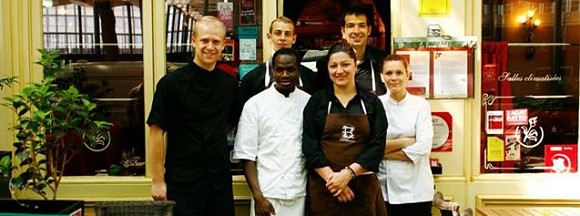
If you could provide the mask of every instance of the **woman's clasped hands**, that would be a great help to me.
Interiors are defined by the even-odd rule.
[[[348,187],[348,183],[354,178],[347,169],[343,169],[339,172],[334,172],[327,181],[326,186],[329,191],[341,202],[348,202],[354,200],[355,196],[352,190]]]

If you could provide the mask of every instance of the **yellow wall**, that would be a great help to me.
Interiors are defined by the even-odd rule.
[[[475,62],[474,99],[430,100],[433,111],[447,111],[453,116],[453,153],[433,153],[433,156],[439,158],[444,168],[444,174],[436,177],[437,189],[463,206],[489,205],[500,203],[526,203],[534,205],[555,205],[555,203],[568,203],[572,205],[580,205],[580,187],[573,186],[580,181],[580,174],[513,174],[509,175],[479,174],[479,160],[480,84],[480,60],[479,49]],[[35,50],[42,47],[42,1],[16,1],[2,0],[0,4],[0,51],[0,75],[16,75],[20,77],[20,86],[32,80],[40,80],[41,68],[32,63],[38,56]],[[453,36],[463,36],[474,35],[481,39],[481,0],[466,1],[462,0],[450,0],[452,4],[450,17],[419,17],[417,10],[420,0],[391,0],[393,37],[417,37],[426,35],[426,25],[434,23],[440,24],[444,33]],[[88,201],[107,200],[150,199],[150,179],[146,177],[66,177],[63,182],[59,198],[81,198]],[[165,57],[164,19],[164,1],[143,0],[143,21],[152,25],[143,25],[144,39],[144,53],[146,113],[149,109],[155,84],[165,72]],[[248,199],[250,195],[243,177],[236,177],[234,184],[237,199],[242,200]],[[281,7],[281,0],[276,5],[271,1],[264,1],[263,8],[264,13],[263,20],[271,20],[277,16],[276,9]],[[8,131],[0,130],[0,150],[10,149],[11,137]],[[14,116],[7,114],[2,114],[0,118],[0,128],[5,128]],[[11,94],[16,88],[1,90],[0,95]],[[1,113],[9,113],[4,107],[0,107]],[[19,197],[28,197],[28,194],[20,194]],[[271,51],[265,46],[264,52]]]
[[[2,53],[0,56],[0,76],[5,77],[14,76],[18,76],[20,85],[31,80],[38,80],[42,74],[33,71],[39,71],[40,67],[32,64],[32,60],[39,56],[33,51],[35,47],[39,48],[42,38],[33,38],[28,35],[38,35],[42,34],[42,27],[41,16],[32,17],[28,15],[34,12],[40,12],[40,5],[36,4],[32,4],[28,1],[0,1],[0,49]],[[12,141],[9,130],[0,130],[0,150],[10,150]],[[10,115],[0,115],[0,128],[7,128],[13,117]],[[0,91],[0,96],[5,96],[11,94],[14,90],[10,88],[6,88]],[[10,113],[10,110],[4,107],[0,107],[0,113]],[[14,88],[18,88],[17,84]]]

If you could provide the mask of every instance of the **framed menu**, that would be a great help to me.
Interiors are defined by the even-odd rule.
[[[428,98],[473,98],[474,52],[476,48],[477,38],[472,36],[467,36],[448,39],[450,38],[432,37],[399,37],[394,39],[394,43],[395,53],[402,55],[409,61],[409,69],[412,73],[412,78],[408,84],[407,89],[410,93]]]
[[[428,98],[466,98],[473,97],[473,49],[469,48],[397,48],[394,53],[409,57],[409,69],[412,73],[412,78],[408,84],[408,91],[413,94],[419,95]]]

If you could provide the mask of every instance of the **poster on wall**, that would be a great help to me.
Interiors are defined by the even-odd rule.
[[[505,138],[505,161],[520,161],[521,159],[521,144],[520,146],[517,140],[519,138],[515,135],[506,135]]]
[[[259,32],[258,27],[256,26],[240,26],[238,27],[237,28],[237,34],[238,38],[251,39],[257,39]]]
[[[546,172],[560,173],[564,173],[577,172],[577,162],[578,152],[577,145],[573,144],[567,144],[565,145],[545,145],[545,159]]]
[[[513,126],[524,125],[528,124],[528,109],[508,109],[510,110],[506,110],[505,121],[506,125],[509,126]]]
[[[240,79],[241,79],[250,71],[259,66],[257,65],[259,64],[240,64],[239,67],[239,71]]]
[[[257,51],[256,44],[256,39],[239,39],[239,45],[240,53],[239,54],[240,60],[256,60]]]
[[[218,2],[217,5],[218,13],[218,17],[226,26],[228,32],[229,32],[233,31],[234,27],[233,18],[233,2]]]
[[[240,4],[239,23],[241,25],[255,25],[256,23],[256,7],[255,0],[240,0]]]
[[[432,112],[433,137],[432,148],[432,152],[451,152],[453,147],[452,142],[452,115],[448,112]]]
[[[231,39],[226,39],[224,44],[224,48],[222,52],[222,61],[235,61],[235,40]]]
[[[496,136],[491,136],[487,137],[487,142],[486,157],[488,162],[500,162],[504,161],[504,141],[498,137]]]
[[[491,111],[487,111],[486,114],[486,123],[485,127],[487,135],[488,134],[503,134],[504,132],[504,112],[501,110],[493,110]]]

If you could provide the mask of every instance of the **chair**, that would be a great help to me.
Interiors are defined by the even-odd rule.
[[[176,204],[174,201],[102,201],[95,203],[95,210],[96,216],[133,216],[137,215],[142,216],[173,216],[173,210]]]

